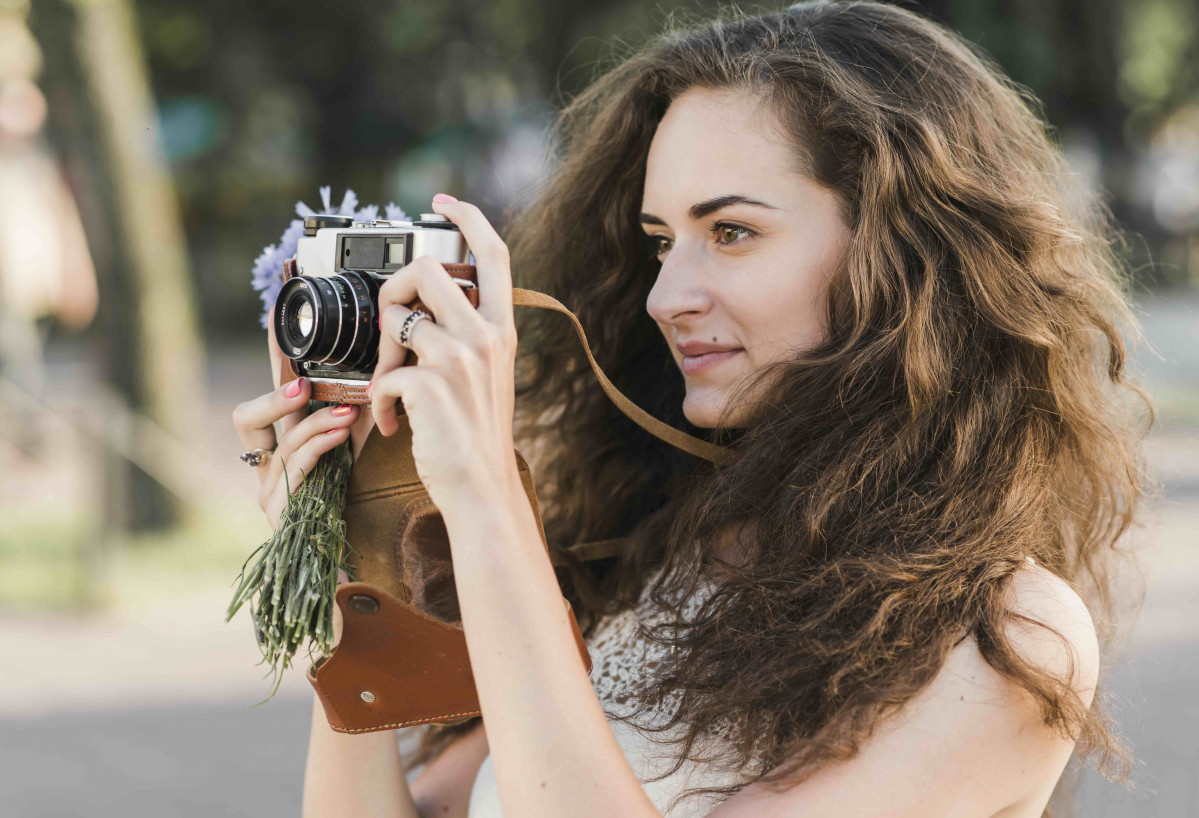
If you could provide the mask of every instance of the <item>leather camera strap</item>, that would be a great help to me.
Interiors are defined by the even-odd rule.
[[[560,312],[571,319],[597,380],[607,396],[623,413],[649,433],[674,446],[695,456],[718,463],[726,462],[731,452],[726,448],[707,442],[676,429],[652,416],[625,396],[613,385],[594,358],[583,327],[573,312],[551,296],[533,290],[513,288],[513,306],[528,306]],[[617,556],[626,543],[623,537],[576,543],[566,549],[583,562]],[[564,565],[566,561],[551,553],[551,560],[555,566]]]
[[[512,292],[514,306],[528,306],[556,311],[568,316],[571,320],[595,375],[605,393],[617,408],[647,432],[677,448],[700,458],[718,463],[726,463],[731,454],[730,450],[685,433],[659,420],[627,398],[613,385],[594,358],[583,327],[574,313],[553,297],[533,290],[514,288]]]

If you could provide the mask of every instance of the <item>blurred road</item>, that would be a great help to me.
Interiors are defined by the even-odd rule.
[[[253,816],[298,814],[312,693],[301,672],[308,662],[301,656],[273,701],[248,711],[268,690],[245,610],[224,624],[233,573],[217,579],[206,573],[192,585],[143,593],[90,617],[0,615],[0,773],[0,814],[33,818],[68,816]],[[1106,677],[1118,720],[1137,757],[1136,788],[1132,792],[1088,774],[1077,797],[1079,815],[1100,818],[1199,818],[1199,621],[1199,297],[1150,300],[1141,303],[1150,349],[1139,348],[1135,356],[1152,391],[1165,395],[1162,424],[1150,440],[1151,457],[1165,486],[1165,501],[1150,522],[1143,557],[1147,602],[1120,655],[1111,658]],[[235,458],[240,449],[228,420],[234,403],[267,390],[263,349],[216,348],[210,354],[210,425],[196,444],[232,518],[255,520],[254,475]],[[45,460],[31,464],[0,448],[0,496],[69,501],[82,490],[70,447],[61,441]],[[63,401],[86,399],[89,367],[64,348],[53,352],[52,363]],[[260,522],[233,545],[246,555],[261,541],[266,525]]]

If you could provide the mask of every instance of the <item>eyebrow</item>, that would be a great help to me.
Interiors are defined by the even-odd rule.
[[[721,209],[735,205],[741,204],[773,209],[777,208],[763,202],[739,195],[734,194],[713,198],[696,204],[689,208],[688,215],[693,220],[699,220]],[[639,221],[646,224],[665,225],[666,223],[659,217],[646,213],[640,213]]]

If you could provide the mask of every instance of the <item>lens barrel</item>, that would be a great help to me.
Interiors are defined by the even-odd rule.
[[[346,271],[330,277],[296,276],[285,283],[276,301],[273,316],[277,341],[285,356],[300,362],[312,362],[340,371],[357,371],[372,368],[377,358],[378,344],[378,285],[373,277],[354,271]]]

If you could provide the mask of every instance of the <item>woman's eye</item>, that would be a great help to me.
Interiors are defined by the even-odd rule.
[[[651,254],[656,256],[660,256],[669,250],[672,245],[672,240],[666,236],[658,235],[647,236],[647,241]]]
[[[717,238],[717,244],[723,246],[733,244],[755,235],[753,231],[745,227],[737,225],[722,223],[718,223],[714,228]]]

